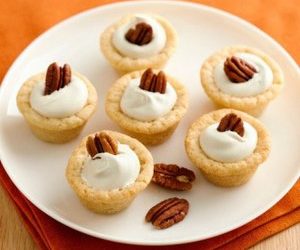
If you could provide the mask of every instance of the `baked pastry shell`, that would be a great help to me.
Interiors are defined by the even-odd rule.
[[[201,68],[200,73],[201,83],[204,90],[208,96],[215,104],[219,108],[231,108],[243,111],[248,113],[254,116],[260,116],[267,106],[271,100],[278,96],[283,86],[284,81],[282,72],[278,64],[265,53],[256,49],[245,46],[237,45],[239,46],[232,46],[223,48],[221,51],[215,53],[206,60],[204,62]],[[238,97],[227,94],[221,91],[217,86],[215,82],[214,75],[214,70],[217,65],[228,57],[232,56],[237,53],[248,53],[253,54],[259,57],[269,66],[272,71],[273,75],[273,82],[271,87],[265,91],[260,94],[254,96],[246,97]]]
[[[206,114],[197,119],[190,127],[187,132],[185,140],[185,147],[187,155],[191,161],[201,172],[207,180],[219,186],[229,187],[234,186],[238,186],[247,182],[255,172],[260,164],[266,160],[269,154],[271,145],[269,134],[263,124],[255,118],[241,111],[230,109],[221,109]],[[234,113],[250,124],[256,129],[258,137],[256,148],[252,154],[240,161],[231,163],[224,163],[213,160],[206,155],[199,144],[199,138],[201,133],[209,126],[220,121],[223,117],[230,113]]]
[[[183,117],[188,107],[188,96],[185,87],[181,83],[171,76],[167,75],[167,80],[175,90],[177,95],[177,99],[175,104],[171,111],[165,115],[152,121],[139,121],[124,114],[120,107],[121,98],[131,79],[140,78],[145,70],[128,73],[116,81],[109,90],[106,95],[105,108],[107,115],[120,127],[129,135],[136,138],[146,145],[155,145],[163,143],[166,140],[172,135],[180,121]],[[158,69],[153,71],[157,73]]]
[[[76,76],[82,80],[85,84],[87,88],[88,92],[88,97],[87,102],[83,108],[79,111],[71,116],[64,118],[52,118],[46,117],[40,114],[31,107],[30,100],[31,93],[34,86],[45,79],[45,73],[40,73],[29,78],[21,87],[17,95],[16,102],[17,100],[17,106],[19,110],[22,114],[32,131],[35,136],[44,141],[52,143],[64,143],[69,141],[78,136],[81,131],[91,115],[95,112],[98,98],[97,93],[92,83],[84,76],[76,72],[71,72]]]
[[[148,185],[151,181],[153,173],[153,159],[150,153],[145,146],[135,139],[123,134],[112,131],[106,130],[104,131],[121,143],[129,145],[132,150],[136,153],[140,162],[141,169],[136,181],[132,184],[123,188],[105,191],[94,188],[90,186],[82,179],[81,174],[84,167],[85,160],[89,157],[86,148],[86,143],[88,136],[83,138],[79,146],[75,148],[69,160],[66,170],[66,177],[70,185],[77,195],[82,203],[84,205],[89,209],[97,213],[110,214],[119,212],[129,206],[138,193],[142,192]]]
[[[177,34],[175,30],[171,24],[164,18],[160,16],[156,15],[151,15],[164,29],[166,33],[166,44],[162,51],[159,53],[150,57],[134,59],[123,55],[113,46],[112,41],[112,37],[115,31],[121,26],[129,22],[135,15],[127,15],[118,21],[114,24],[110,26],[101,34],[100,39],[100,47],[103,54],[108,61],[115,70],[121,75],[134,71],[143,69],[148,68],[155,68],[159,69],[164,67],[168,60],[175,51],[177,46]]]

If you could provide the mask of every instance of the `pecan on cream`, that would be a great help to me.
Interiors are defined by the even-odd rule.
[[[227,76],[231,82],[236,83],[241,83],[250,80],[257,71],[253,66],[244,60],[235,56],[233,56],[227,58],[224,64],[224,71]]]
[[[133,28],[129,29],[125,35],[126,40],[130,42],[131,43],[141,46],[147,44],[151,42],[153,36],[153,32],[152,27],[148,24],[144,22],[142,22],[137,24],[136,24],[135,28]]]
[[[158,92],[162,94],[163,94],[166,92],[166,88],[167,80],[166,76],[163,71],[160,71],[156,76],[155,72],[154,74],[151,68],[148,68],[143,74],[141,78],[139,87],[144,90],[152,92]]]
[[[67,85],[71,82],[71,75],[72,75],[70,66],[68,64],[64,64],[64,66],[63,67],[59,67],[56,62],[52,63],[48,67],[46,75],[45,84],[44,95],[48,95],[55,91],[60,89]]]
[[[217,129],[218,131],[222,132],[229,131],[227,130],[233,131],[240,135],[242,138],[244,134],[244,128],[242,119],[235,114],[234,113],[230,113],[223,117],[220,122]]]
[[[118,152],[118,142],[112,137],[108,134],[104,132],[99,133],[101,134],[96,134],[94,137],[90,136],[88,138],[86,143],[86,147],[88,152],[91,157],[94,157],[96,154],[105,152],[116,155]]]

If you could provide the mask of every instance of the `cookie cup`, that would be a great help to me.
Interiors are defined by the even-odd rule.
[[[135,15],[128,15],[114,24],[109,27],[101,34],[100,39],[100,47],[103,54],[108,61],[115,70],[121,75],[134,71],[143,69],[148,68],[156,68],[158,69],[163,68],[168,60],[175,51],[177,46],[177,34],[175,30],[171,24],[167,20],[162,17],[155,15],[150,15],[164,28],[166,35],[166,44],[162,51],[157,54],[147,58],[142,58],[134,59],[127,56],[123,55],[116,49],[112,43],[112,37],[115,31],[121,26],[129,22]]]
[[[200,73],[201,83],[203,88],[208,96],[214,103],[218,108],[231,108],[243,111],[248,113],[254,116],[260,116],[271,100],[273,100],[280,92],[282,88],[284,80],[282,72],[278,64],[266,54],[256,49],[244,46],[231,46],[225,48],[209,57],[203,64],[201,68]],[[232,56],[237,53],[248,53],[253,54],[259,57],[269,66],[272,71],[273,75],[273,79],[272,86],[266,90],[262,93],[254,96],[244,97],[238,97],[227,94],[221,91],[217,86],[215,82],[214,75],[214,70],[217,65],[228,57]]]
[[[125,75],[118,79],[109,90],[106,97],[105,105],[105,109],[108,116],[121,128],[128,134],[133,137],[136,138],[144,144],[153,145],[161,144],[171,136],[177,127],[177,126],[184,115],[188,107],[188,98],[186,90],[184,86],[172,77],[167,75],[167,80],[175,90],[177,95],[177,99],[175,105],[169,113],[152,121],[140,121],[128,116],[121,110],[120,105],[121,99],[131,79],[134,79],[142,76],[144,70],[140,71],[136,71]],[[156,69],[154,72],[159,73]]]
[[[87,102],[83,108],[79,111],[73,115],[65,118],[52,118],[46,117],[42,115],[37,112],[31,107],[30,100],[31,93],[34,86],[40,81],[44,81],[45,77],[45,73],[41,73],[33,76],[26,81],[22,86],[19,91],[17,95],[17,106],[19,110],[22,114],[32,131],[35,136],[44,141],[52,143],[64,143],[69,141],[79,135],[79,134],[90,117],[94,112],[96,108],[97,99],[98,99],[96,90],[90,81],[85,77],[77,72],[73,72],[73,74],[82,80],[85,84],[87,88],[88,92],[88,97]]]
[[[192,162],[201,172],[207,180],[219,186],[228,187],[241,185],[247,182],[252,177],[259,165],[267,159],[270,151],[270,138],[263,124],[255,118],[243,112],[231,109],[221,109],[209,113],[202,116],[193,123],[188,130],[185,140],[185,147],[187,155]],[[258,138],[256,148],[252,154],[242,160],[237,162],[227,163],[220,162],[212,159],[207,156],[202,149],[199,142],[199,138],[202,132],[209,126],[220,121],[223,117],[230,113],[234,113],[239,116],[242,120],[247,122],[253,126],[256,129]]]
[[[133,184],[122,188],[105,191],[91,187],[81,178],[81,174],[84,167],[84,163],[88,155],[86,148],[86,141],[88,136],[83,139],[78,147],[73,152],[69,160],[66,172],[66,177],[70,185],[77,195],[82,203],[84,205],[89,209],[97,213],[110,214],[119,212],[129,206],[136,196],[139,193],[145,189],[151,181],[153,173],[153,159],[150,153],[145,146],[135,139],[120,133],[106,130],[107,131],[100,131],[107,133],[121,143],[126,144],[135,152],[140,162],[141,169],[137,178]]]

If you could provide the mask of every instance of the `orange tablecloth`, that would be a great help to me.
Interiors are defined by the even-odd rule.
[[[73,0],[42,0],[38,1],[14,0],[12,1],[0,1],[0,35],[0,81],[18,54],[37,36],[59,21],[83,10],[114,1],[102,0],[91,0],[87,1]],[[223,0],[216,1],[210,0],[195,1],[223,9],[244,18],[264,30],[276,39],[288,50],[298,63],[300,62],[299,42],[300,38],[300,15],[299,0],[263,0],[241,1]],[[148,247],[136,247],[114,243],[87,236],[66,227],[52,219],[40,211],[27,200],[23,196],[11,182],[0,164],[0,182],[11,197],[31,234],[42,249],[78,249],[83,246],[93,249],[145,249]],[[172,249],[200,249],[198,248],[213,249],[219,247],[223,249],[242,249],[250,246],[261,240],[294,224],[300,222],[300,180],[291,191],[275,206],[257,219],[240,228],[226,234],[208,240],[190,244],[172,247]]]

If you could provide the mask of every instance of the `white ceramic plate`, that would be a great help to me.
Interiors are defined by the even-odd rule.
[[[292,186],[299,176],[300,120],[299,110],[300,100],[300,74],[296,64],[283,48],[268,36],[253,26],[238,18],[224,12],[204,6],[180,2],[148,2],[127,2],[104,6],[82,13],[60,23],[35,40],[18,58],[12,66],[4,79],[0,102],[0,143],[1,159],[8,174],[19,189],[33,204],[58,221],[70,227],[96,237],[126,243],[150,245],[163,245],[190,242],[215,236],[241,226],[264,212],[279,200]],[[192,168],[185,153],[183,142],[187,128],[199,116],[214,109],[212,105],[203,92],[199,80],[199,68],[204,59],[212,53],[226,45],[243,44],[262,49],[278,61],[284,72],[287,83],[283,92],[270,106],[261,119],[270,131],[273,141],[271,154],[267,162],[260,167],[254,177],[246,184],[237,188],[219,188],[205,181],[197,171],[197,179],[191,192],[172,192],[152,185],[139,195],[129,208],[117,215],[105,216],[94,214],[83,207],[67,183],[64,174],[69,155],[84,135],[102,129],[118,129],[105,114],[103,105],[105,94],[112,83],[118,77],[99,51],[98,39],[100,34],[106,27],[125,14],[137,12],[152,12],[167,17],[179,33],[179,46],[176,53],[169,62],[166,71],[173,75],[186,84],[190,98],[190,108],[172,138],[161,146],[150,148],[156,162],[170,162]],[[33,136],[16,107],[15,96],[24,80],[36,72],[43,71],[53,61],[70,63],[73,68],[87,76],[94,83],[99,95],[99,107],[97,112],[89,122],[79,138],[64,145],[55,145],[42,142]],[[154,230],[152,225],[144,222],[144,216],[150,207],[163,199],[172,196],[179,196],[190,200],[190,211],[184,221],[166,230]]]

